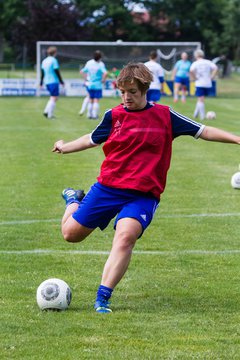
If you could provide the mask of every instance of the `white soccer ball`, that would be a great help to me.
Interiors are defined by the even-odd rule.
[[[206,115],[206,117],[209,121],[210,120],[216,119],[216,113],[213,111],[208,111]]]
[[[235,189],[240,189],[240,172],[237,172],[232,176],[231,181],[231,186]]]
[[[51,278],[42,282],[38,287],[36,297],[38,306],[41,310],[45,310],[49,309],[54,310],[66,310],[69,306],[71,301],[72,295],[71,290],[68,284],[64,281],[60,279],[55,278]]]

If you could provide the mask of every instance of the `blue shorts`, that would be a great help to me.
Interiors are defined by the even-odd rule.
[[[200,87],[196,87],[196,90],[195,95],[198,97],[205,96],[209,96],[211,91],[211,88]]]
[[[111,220],[117,215],[114,225],[115,229],[118,221],[123,218],[133,218],[137,220],[141,223],[143,231],[149,226],[159,202],[153,195],[145,194],[141,192],[133,190],[114,189],[103,185],[97,182],[90,189],[84,198],[76,211],[72,216],[77,222],[86,227],[93,229],[99,227],[102,231],[106,228]]]
[[[147,101],[150,102],[150,101],[155,102],[159,101],[161,97],[161,93],[160,90],[154,89],[149,89],[147,92]]]
[[[189,78],[186,77],[182,77],[176,76],[174,82],[182,85],[186,87],[187,88],[189,88]]]
[[[51,96],[59,96],[59,83],[51,83],[53,84],[48,84],[46,85],[47,89],[49,92]]]
[[[88,89],[89,95],[91,100],[92,99],[98,99],[102,98],[102,90],[98,90]]]

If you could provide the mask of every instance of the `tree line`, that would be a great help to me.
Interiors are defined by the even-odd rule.
[[[233,60],[240,60],[240,0],[150,0],[135,2],[128,0],[87,0],[0,0],[0,41],[3,45],[5,59],[12,58],[17,61],[21,61],[24,47],[28,61],[35,62],[36,52],[36,42],[40,40],[45,41],[113,41],[120,39],[124,41],[200,41],[209,57],[224,55]]]

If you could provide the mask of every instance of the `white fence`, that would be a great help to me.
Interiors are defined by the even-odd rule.
[[[33,79],[0,79],[0,96],[45,96],[49,95],[48,91],[44,87],[41,89],[39,88],[37,80]],[[66,79],[64,89],[61,86],[60,93],[69,96],[86,96],[86,90],[84,85],[84,81],[80,79]],[[116,91],[114,87],[114,83],[113,80],[106,80],[105,87],[103,91],[103,96],[115,96]]]

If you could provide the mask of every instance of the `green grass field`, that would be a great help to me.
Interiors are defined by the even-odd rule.
[[[115,291],[112,300],[113,314],[105,316],[94,312],[93,305],[102,270],[111,246],[113,231],[111,224],[104,233],[97,229],[85,242],[78,244],[65,244],[60,231],[60,221],[65,207],[60,195],[63,188],[69,186],[87,189],[95,181],[103,156],[100,148],[63,156],[51,153],[53,143],[60,138],[69,140],[91,131],[97,123],[78,116],[81,100],[77,98],[60,98],[56,111],[57,119],[49,121],[41,115],[47,98],[0,98],[1,118],[1,172],[0,183],[1,205],[0,235],[1,241],[0,344],[1,360],[10,359],[52,360],[57,359],[139,360],[240,359],[240,288],[239,284],[240,264],[240,209],[240,191],[231,189],[230,182],[232,174],[237,171],[240,160],[238,146],[212,143],[185,137],[174,140],[172,163],[168,178],[168,183],[159,208],[151,225],[137,244],[129,270]],[[63,312],[40,312],[35,301],[37,286],[44,280],[51,277],[59,277],[68,282],[72,289],[73,297],[69,310]],[[240,134],[239,99],[207,99],[207,109],[216,111],[217,119],[206,123]],[[192,116],[196,99],[188,99],[187,105],[178,104],[173,108],[188,116]],[[118,99],[104,99],[101,103],[102,112],[118,103]],[[162,103],[172,105],[172,99],[164,98]]]

